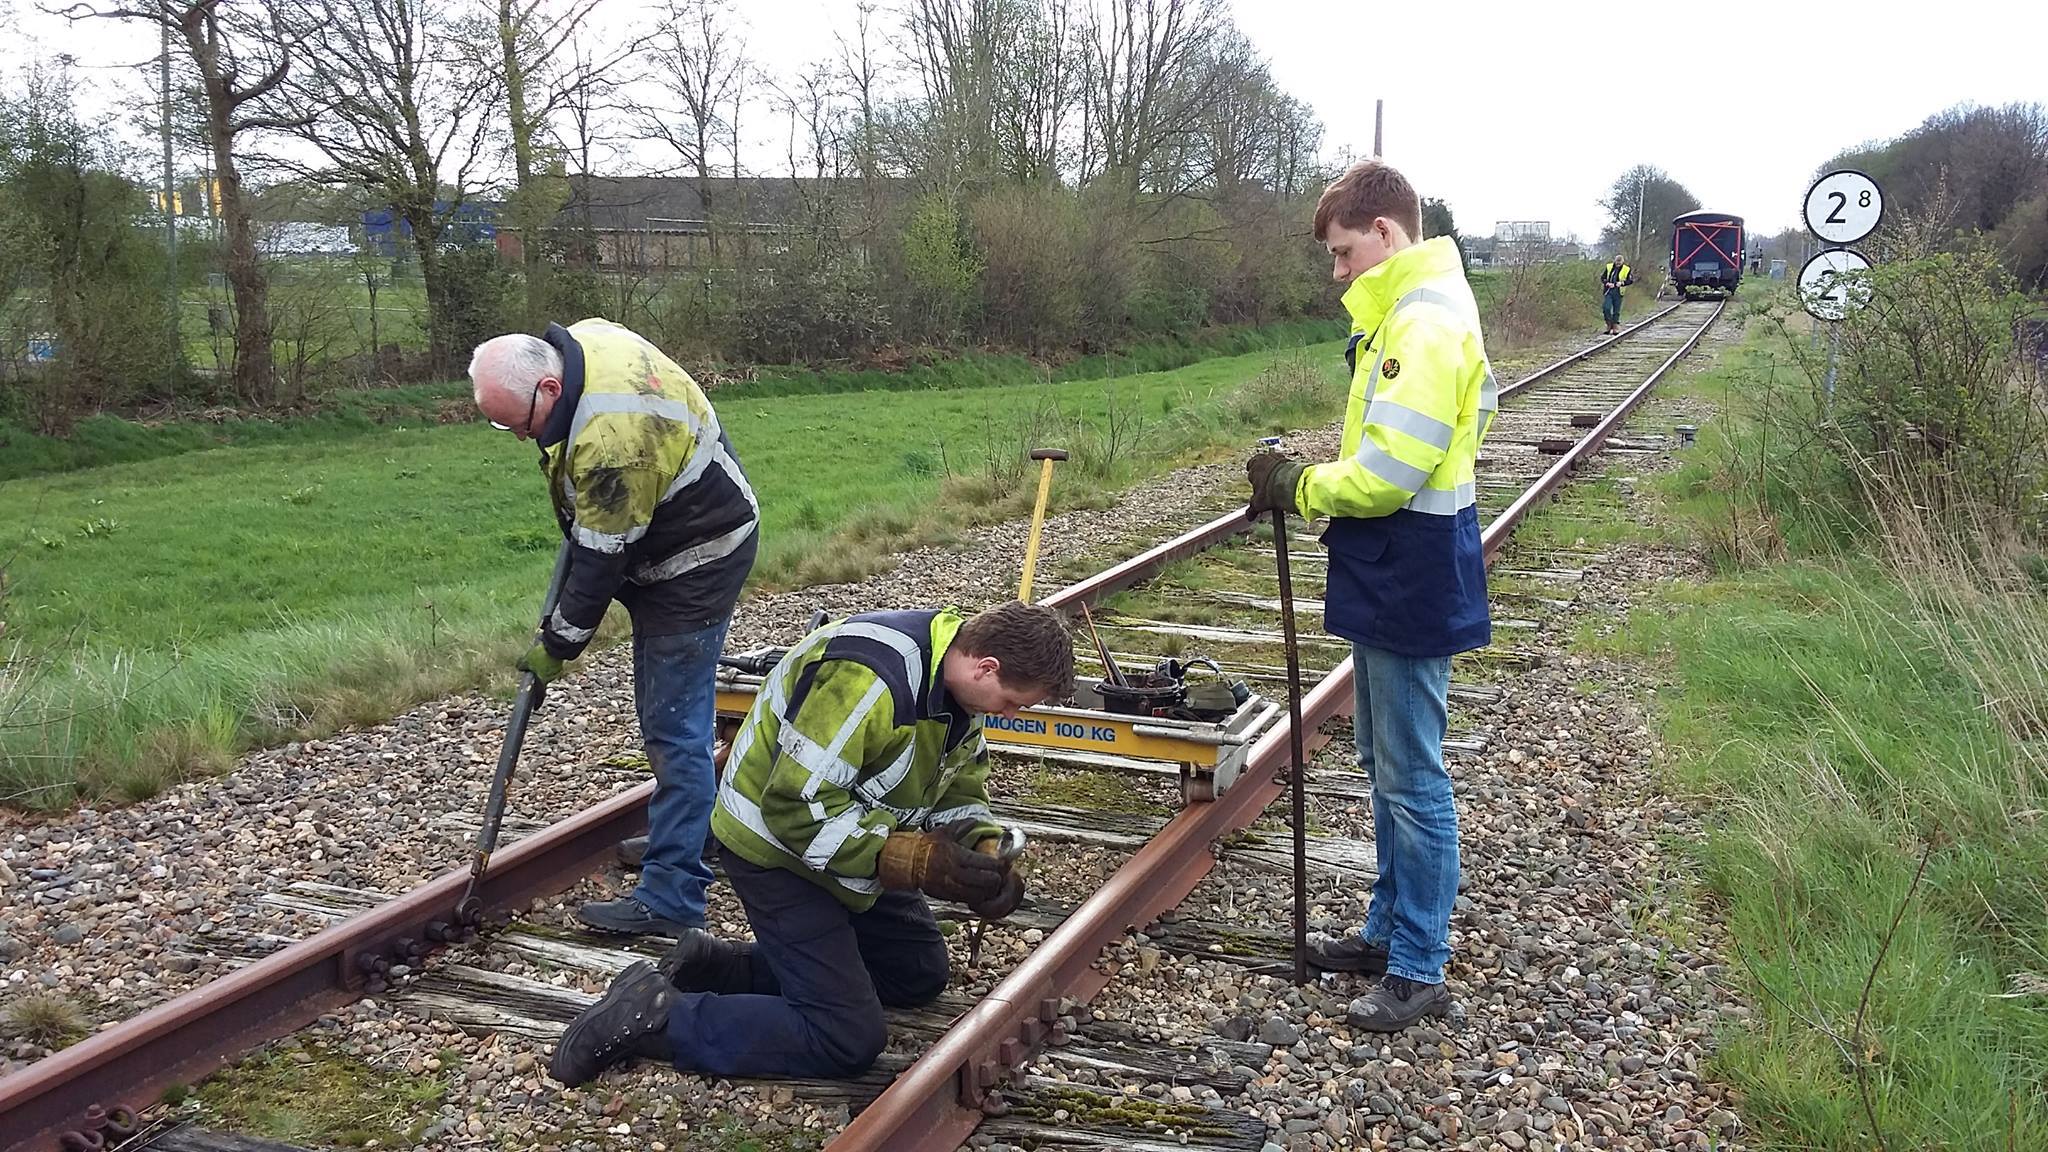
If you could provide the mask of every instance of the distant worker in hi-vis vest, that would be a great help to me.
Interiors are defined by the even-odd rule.
[[[757,554],[759,513],[755,494],[706,396],[684,370],[647,340],[612,321],[593,317],[566,327],[551,323],[542,337],[512,333],[477,346],[469,369],[478,408],[495,426],[540,445],[540,466],[558,523],[572,550],[566,582],[537,642],[516,664],[548,684],[585,650],[614,599],[625,607],[632,623],[634,692],[640,730],[657,786],[648,808],[649,832],[637,886],[624,898],[583,904],[578,919],[602,931],[675,937],[704,924],[707,887],[714,876],[702,857],[717,784],[713,753],[716,665],[735,604]]]
[[[1346,354],[1351,373],[1340,457],[1308,465],[1271,452],[1255,455],[1247,465],[1254,516],[1278,507],[1308,519],[1329,517],[1325,628],[1353,644],[1357,762],[1371,780],[1377,870],[1361,930],[1312,943],[1309,962],[1322,969],[1381,977],[1349,1005],[1348,1022],[1360,1030],[1390,1032],[1448,1011],[1449,925],[1459,881],[1458,829],[1451,782],[1443,757],[1451,656],[1490,642],[1490,620],[1475,497],[1476,452],[1497,408],[1497,384],[1486,355],[1476,305],[1454,242],[1447,236],[1421,241],[1420,201],[1410,183],[1392,167],[1371,160],[1353,166],[1325,189],[1314,215],[1314,234],[1330,252],[1353,328]]]
[[[1602,311],[1606,326],[1604,334],[1610,335],[1617,334],[1625,288],[1633,282],[1632,269],[1618,253],[1601,271]]]

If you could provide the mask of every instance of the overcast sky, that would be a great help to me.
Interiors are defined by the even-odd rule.
[[[1813,166],[1843,147],[1904,132],[1937,110],[1959,102],[2048,101],[2048,71],[2040,63],[2048,10],[2036,0],[1952,0],[1914,15],[1903,5],[1744,0],[1714,4],[1556,3],[1485,4],[1459,0],[1393,5],[1317,0],[1234,0],[1235,20],[1266,58],[1280,86],[1313,106],[1326,126],[1325,151],[1370,154],[1374,98],[1386,100],[1385,157],[1408,174],[1423,195],[1447,199],[1463,232],[1486,234],[1497,220],[1545,219],[1590,241],[1603,220],[1597,200],[1617,175],[1639,161],[1663,167],[1711,207],[1740,214],[1764,232],[1794,223]],[[94,22],[81,30],[14,0],[14,29],[0,25],[0,70],[19,70],[30,55],[68,52],[99,84],[102,99],[138,75],[126,67],[155,53],[156,35]],[[833,53],[833,32],[851,25],[855,0],[739,0],[750,51],[769,71],[786,74]],[[639,0],[607,0],[608,19],[625,19]],[[780,142],[757,140],[761,165],[780,155]]]

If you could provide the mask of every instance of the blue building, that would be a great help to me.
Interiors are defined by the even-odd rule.
[[[466,202],[455,208],[446,201],[435,201],[434,212],[449,220],[442,240],[445,246],[467,246],[481,244],[495,244],[497,204],[488,202]],[[410,226],[393,208],[366,209],[362,214],[363,242],[369,252],[394,259],[412,251],[412,234]]]

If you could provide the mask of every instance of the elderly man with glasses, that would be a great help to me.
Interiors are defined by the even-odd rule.
[[[591,927],[622,933],[679,936],[704,924],[705,891],[713,876],[702,857],[716,786],[713,745],[715,667],[737,597],[756,557],[759,504],[706,396],[684,370],[653,345],[623,326],[596,317],[565,327],[552,323],[542,337],[510,333],[477,346],[469,370],[477,406],[493,426],[536,443],[555,516],[572,549],[569,571],[557,607],[544,623],[541,639],[517,663],[547,684],[584,651],[613,599],[625,606],[632,624],[635,698],[642,736],[657,781],[638,886],[627,898],[583,904],[577,916]]]

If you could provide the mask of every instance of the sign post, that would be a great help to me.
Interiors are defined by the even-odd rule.
[[[1884,198],[1880,186],[1864,172],[1846,169],[1824,174],[1809,188],[1804,201],[1804,218],[1809,232],[1826,246],[1805,263],[1796,280],[1802,306],[1814,319],[1830,323],[1832,332],[1823,389],[1831,410],[1840,341],[1839,320],[1867,305],[1871,295],[1867,274],[1871,266],[1867,258],[1848,247],[1874,233],[1883,215]]]

